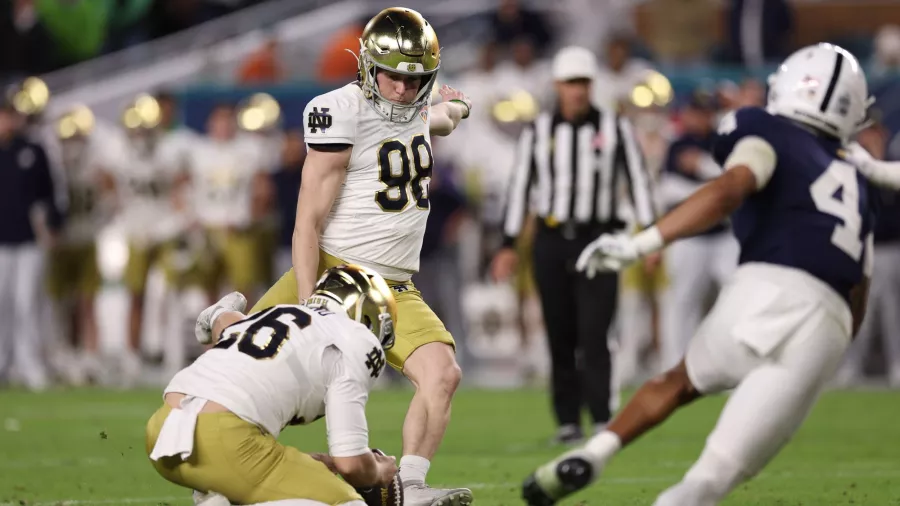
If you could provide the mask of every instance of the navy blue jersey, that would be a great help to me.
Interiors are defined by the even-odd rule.
[[[757,136],[767,141],[777,154],[777,164],[768,185],[750,197],[732,216],[733,230],[741,246],[740,263],[760,262],[801,269],[830,285],[848,301],[851,288],[862,280],[866,239],[874,227],[874,211],[873,194],[866,179],[851,165],[839,158],[840,143],[836,140],[820,137],[785,118],[772,115],[759,108],[746,108],[723,120],[714,149],[714,158],[722,165],[739,140],[748,136]]]

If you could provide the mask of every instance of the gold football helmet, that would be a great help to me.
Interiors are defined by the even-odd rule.
[[[373,101],[376,111],[387,119],[394,122],[405,123],[413,119],[428,100],[435,82],[440,63],[440,48],[435,31],[422,15],[412,9],[394,7],[383,10],[369,21],[364,29],[360,40],[359,69],[359,81],[366,98]],[[379,68],[400,74],[416,76],[422,76],[422,83],[414,101],[408,104],[396,102],[386,98],[381,94],[376,81],[376,73]]]
[[[140,94],[131,102],[127,106],[123,112],[121,118],[122,125],[129,131],[138,130],[151,130],[155,128],[160,124],[161,118],[161,109],[157,99],[148,94]]]
[[[390,349],[394,343],[394,328],[397,314],[395,301],[392,291],[380,275],[366,268],[355,265],[343,265],[329,269],[323,273],[306,305],[310,307],[322,307],[335,312],[345,312],[351,319],[364,325],[379,339],[384,350]]]

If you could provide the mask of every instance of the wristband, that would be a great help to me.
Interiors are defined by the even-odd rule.
[[[470,113],[470,105],[464,101],[460,99],[453,99],[449,101],[452,102],[456,102],[461,104],[466,107],[466,112],[464,116],[462,116],[462,119],[467,119]]]

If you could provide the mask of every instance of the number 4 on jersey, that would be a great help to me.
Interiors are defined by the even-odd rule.
[[[833,161],[826,170],[810,187],[810,194],[818,210],[836,217],[843,221],[843,225],[837,225],[832,233],[831,242],[856,261],[860,260],[863,250],[863,242],[860,236],[862,225],[862,219],[859,209],[859,189],[856,174],[856,170],[852,165],[839,161]]]

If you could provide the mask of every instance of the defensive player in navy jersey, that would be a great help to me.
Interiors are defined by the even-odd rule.
[[[666,419],[678,408],[704,395],[734,389],[698,460],[679,483],[659,495],[655,506],[709,506],[718,504],[736,486],[757,474],[795,433],[839,363],[864,316],[868,281],[871,275],[871,235],[873,215],[867,181],[842,155],[842,149],[864,123],[869,102],[865,77],[856,59],[844,49],[826,43],[802,49],[788,58],[771,78],[767,109],[745,108],[722,119],[713,155],[725,171],[650,228],[634,236],[605,234],[585,249],[576,266],[591,276],[599,271],[619,269],[669,243],[703,232],[730,215],[741,249],[740,266],[692,340],[683,360],[669,371],[647,382],[607,427],[583,447],[567,453],[538,469],[523,484],[523,496],[529,505],[549,505],[596,480],[615,453]]]

